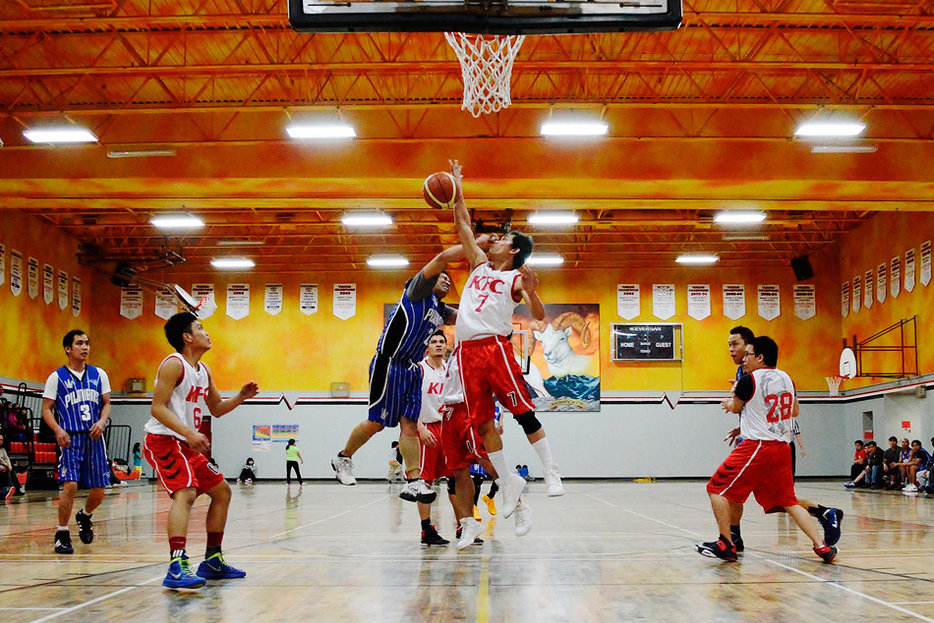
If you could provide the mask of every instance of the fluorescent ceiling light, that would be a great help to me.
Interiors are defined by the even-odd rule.
[[[204,221],[200,218],[196,216],[188,214],[164,214],[155,216],[150,219],[150,223],[154,226],[160,229],[177,229],[181,230],[198,228],[204,226]]]
[[[765,220],[766,216],[764,212],[758,211],[721,211],[716,214],[714,218],[714,222],[722,224],[751,224],[760,223]]]
[[[252,268],[256,265],[252,259],[240,257],[231,257],[227,258],[216,258],[211,260],[211,265],[218,269],[241,269]]]
[[[294,139],[330,139],[355,138],[356,134],[354,128],[347,124],[316,125],[294,124],[286,128],[288,135]]]
[[[97,137],[92,133],[86,129],[73,127],[63,127],[61,128],[52,128],[32,129],[22,132],[25,138],[34,143],[45,143],[49,144],[62,143],[82,143],[97,142]]]
[[[563,256],[556,254],[533,254],[526,259],[526,264],[533,266],[555,266],[563,264],[564,260]]]
[[[107,151],[107,157],[112,159],[127,158],[156,157],[173,157],[177,155],[177,150],[174,148],[153,148],[151,149],[142,149],[134,150],[130,149],[122,150],[116,149]]]
[[[715,263],[719,260],[718,256],[711,254],[693,253],[695,254],[683,254],[675,259],[678,264],[702,265],[711,264]]]
[[[834,122],[826,121],[824,122],[807,122],[800,125],[795,131],[795,136],[800,137],[820,137],[824,138],[831,137],[853,137],[862,133],[867,126],[862,122],[844,121]]]
[[[265,244],[263,241],[255,240],[219,240],[217,243],[218,246],[261,246]]]
[[[722,241],[766,241],[770,240],[770,236],[765,234],[737,234],[733,235],[726,235],[722,236]]]
[[[577,214],[573,212],[544,212],[542,213],[535,213],[529,216],[528,220],[529,224],[544,225],[571,224],[579,222],[579,218]]]
[[[344,225],[353,226],[387,226],[392,224],[392,219],[389,215],[377,212],[371,213],[359,212],[361,213],[347,213],[342,216],[341,221]]]
[[[540,132],[542,136],[586,137],[587,136],[603,136],[607,134],[608,130],[608,124],[604,122],[547,121],[542,124]]]
[[[821,154],[856,153],[874,153],[879,148],[875,145],[813,145],[810,153]]]
[[[375,255],[369,257],[367,260],[367,264],[372,267],[386,268],[387,267],[403,267],[409,265],[409,260],[404,257],[397,255]]]

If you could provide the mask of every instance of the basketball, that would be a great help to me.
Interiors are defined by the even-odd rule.
[[[427,177],[423,185],[423,197],[427,204],[435,208],[442,209],[447,209],[453,207],[454,202],[456,195],[456,184],[453,175],[447,172],[436,172]]]

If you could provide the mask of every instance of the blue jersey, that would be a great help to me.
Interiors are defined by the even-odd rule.
[[[432,292],[420,300],[413,300],[409,294],[409,286],[413,280],[409,279],[403,294],[390,316],[377,345],[377,352],[397,360],[418,362],[424,357],[429,339],[452,310],[442,303],[438,297]],[[425,286],[433,287],[437,278],[426,281]]]
[[[99,420],[102,405],[101,396],[101,380],[98,368],[87,364],[84,376],[80,379],[65,366],[57,369],[55,373],[58,377],[58,389],[56,393],[56,400],[60,426],[69,433],[89,430],[93,424]]]

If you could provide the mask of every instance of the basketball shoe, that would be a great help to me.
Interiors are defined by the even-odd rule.
[[[174,589],[192,589],[199,588],[205,584],[205,579],[192,574],[189,563],[189,559],[185,554],[180,557],[172,559],[166,576],[163,582],[163,586]]]
[[[83,508],[77,513],[76,518],[79,528],[79,537],[82,543],[89,544],[93,542],[94,536],[91,515],[87,514]]]
[[[502,504],[501,509],[504,517],[508,518],[512,515],[519,501],[519,498],[523,491],[526,485],[526,481],[516,473],[510,473],[500,479],[498,485],[502,493]]]
[[[58,530],[55,535],[55,553],[60,554],[73,554],[74,550],[72,544],[69,531],[67,530]]]
[[[844,513],[840,508],[828,508],[817,518],[824,531],[825,543],[829,546],[833,546],[839,541],[841,534],[841,525]]]
[[[532,528],[531,510],[527,504],[520,500],[514,512],[515,526],[515,534],[519,537],[525,536]]]
[[[351,458],[338,455],[331,459],[331,465],[337,479],[343,485],[351,486],[356,484],[356,480],[352,473],[353,463]]]
[[[472,517],[467,517],[461,518],[460,523],[461,534],[456,546],[457,550],[462,550],[473,544],[475,540],[482,532],[482,523],[475,521]]]
[[[227,579],[242,578],[246,576],[246,572],[229,565],[224,561],[222,554],[218,552],[204,560],[199,566],[197,572],[198,577],[206,579]]]
[[[825,563],[829,563],[833,561],[838,552],[837,547],[825,545],[821,547],[814,547],[813,550]]]
[[[546,487],[546,492],[549,497],[561,496],[565,494],[565,489],[562,483],[561,477],[556,463],[551,463],[544,466],[544,479]]]
[[[718,540],[711,542],[706,542],[695,545],[696,550],[702,555],[709,557],[716,557],[729,562],[733,562],[737,561],[737,553],[734,545],[726,542],[722,536]]]
[[[487,495],[483,495],[481,499],[486,504],[488,512],[492,516],[497,516],[497,510],[494,499]]]
[[[445,539],[439,534],[434,526],[431,524],[427,530],[422,530],[421,537],[421,544],[429,546],[435,545],[444,546],[449,544],[449,541]]]
[[[456,529],[455,536],[457,540],[460,540],[463,531],[460,523],[456,523]],[[485,542],[479,536],[474,539],[474,545],[481,545]]]

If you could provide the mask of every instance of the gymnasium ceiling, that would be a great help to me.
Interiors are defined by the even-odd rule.
[[[260,271],[320,271],[360,267],[371,254],[401,253],[420,264],[457,239],[448,214],[428,208],[420,199],[421,180],[453,157],[463,162],[468,205],[484,223],[510,222],[534,233],[539,250],[564,254],[567,268],[667,267],[683,251],[717,252],[723,266],[785,266],[794,255],[816,253],[882,210],[932,210],[934,199],[934,2],[925,0],[684,0],[684,26],[677,32],[539,36],[527,38],[514,65],[511,108],[477,119],[460,110],[462,83],[457,59],[440,33],[297,34],[289,28],[285,0],[2,0],[0,13],[0,207],[28,212],[81,240],[86,261],[107,271],[120,259],[144,269],[164,265],[165,246],[188,260],[175,270],[202,271],[211,257],[243,254],[256,259]],[[800,121],[848,117],[868,124],[858,143],[874,153],[818,154],[792,134]],[[608,138],[571,142],[539,137],[542,120],[570,114],[601,117],[611,125]],[[358,138],[345,143],[291,142],[283,130],[290,122],[339,120],[354,124]],[[85,126],[98,136],[98,144],[64,147],[32,146],[21,135],[25,128],[54,124]],[[147,223],[153,213],[185,210],[203,216],[208,225],[195,235],[166,238]],[[373,235],[340,224],[343,212],[357,209],[381,209],[394,217],[394,226]],[[714,212],[721,209],[765,209],[768,221],[752,231],[731,231],[712,222]],[[537,229],[525,223],[531,211],[575,210],[582,220],[564,231]],[[174,155],[114,159],[114,152],[155,149]],[[229,246],[230,241],[251,241],[256,246]]]

